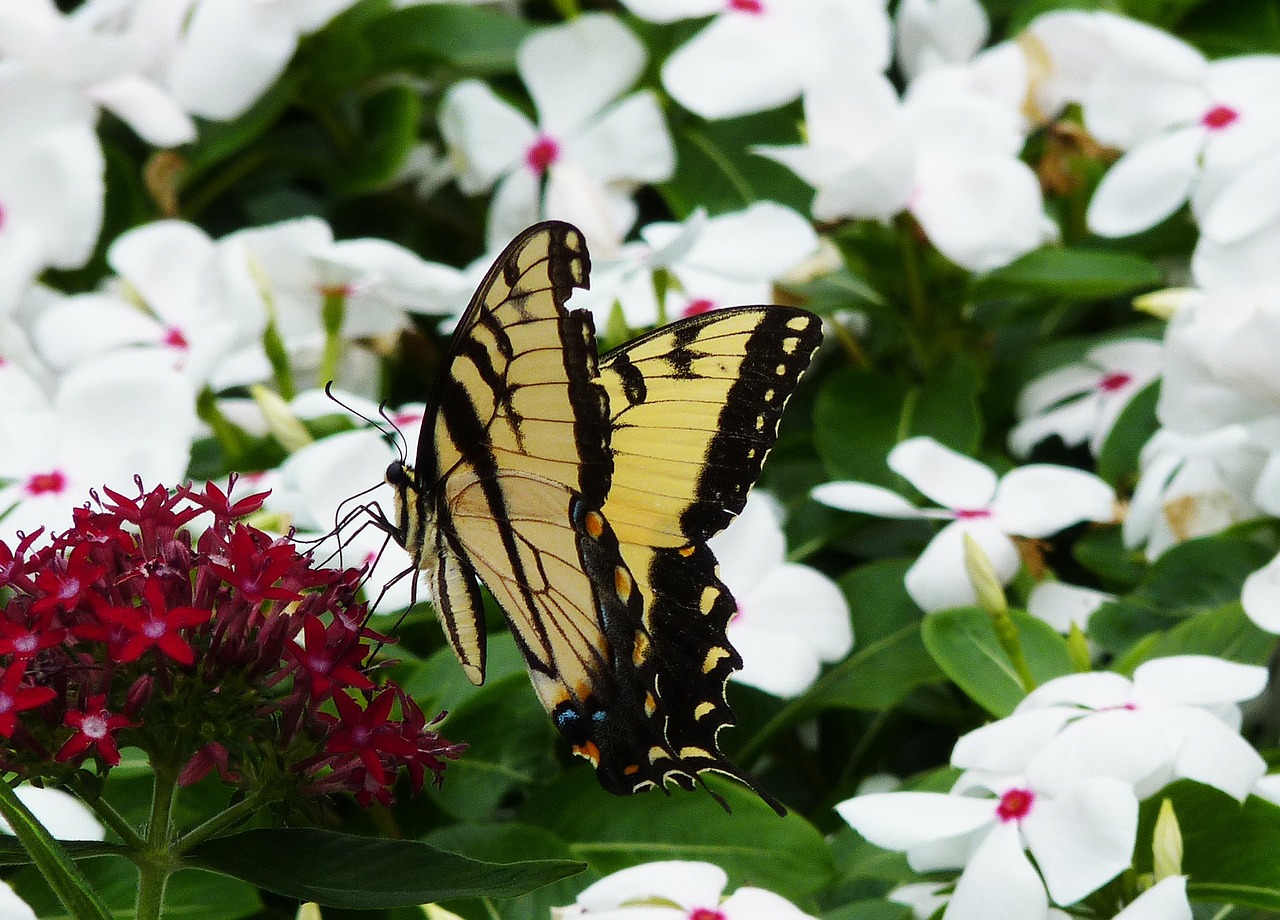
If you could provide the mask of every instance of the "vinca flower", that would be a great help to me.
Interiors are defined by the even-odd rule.
[[[1020,557],[1011,536],[1044,538],[1081,521],[1107,521],[1113,517],[1114,491],[1101,480],[1083,471],[1047,464],[1033,464],[1018,468],[1000,478],[989,468],[924,436],[901,442],[888,456],[889,467],[942,507],[920,509],[892,491],[866,483],[832,482],[813,489],[814,499],[837,508],[893,518],[945,520],[951,522],[934,536],[906,575],[906,587],[913,600],[926,612],[976,603],[976,595],[964,563],[963,542],[966,534],[974,539],[989,558],[998,578],[1006,585],[1020,568]]]
[[[362,626],[367,612],[355,599],[360,572],[317,568],[286,539],[272,537],[238,521],[262,507],[263,494],[234,499],[210,483],[203,488],[141,490],[133,497],[108,489],[94,506],[76,508],[71,528],[45,540],[39,531],[14,544],[0,542],[0,596],[6,599],[0,669],[0,765],[21,777],[56,784],[90,761],[103,773],[119,763],[122,746],[139,747],[153,761],[182,765],[180,783],[189,785],[216,767],[224,781],[246,788],[269,782],[276,796],[349,792],[363,805],[393,802],[392,788],[403,768],[416,794],[430,773],[439,782],[446,762],[463,749],[440,738],[416,704],[393,682],[375,689],[366,661],[371,643],[387,639]]]
[[[813,920],[810,916],[779,895],[762,888],[743,886],[724,899],[727,875],[721,868],[711,863],[673,860],[642,864],[618,871],[594,883],[579,895],[574,905],[552,909],[553,920]]]
[[[1010,448],[1015,455],[1025,457],[1035,445],[1052,435],[1058,435],[1067,446],[1075,446],[1087,442],[1092,453],[1098,456],[1116,421],[1132,399],[1158,376],[1162,365],[1163,351],[1159,343],[1143,339],[1128,339],[1103,344],[1090,350],[1082,362],[1065,365],[1033,381],[1021,394],[1017,408],[1021,421],[1009,433]]]
[[[487,247],[495,251],[526,226],[542,218],[562,218],[581,228],[597,257],[613,254],[636,219],[637,209],[630,195],[640,184],[668,180],[675,166],[673,146],[656,99],[646,90],[618,99],[640,76],[646,57],[644,46],[615,18],[593,13],[534,34],[521,45],[516,66],[537,110],[536,123],[500,98],[483,82],[468,79],[453,85],[445,95],[440,113],[441,130],[458,166],[459,188],[472,195],[494,189],[487,225]]]

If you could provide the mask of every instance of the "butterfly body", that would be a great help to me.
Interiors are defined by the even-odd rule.
[[[733,720],[724,696],[725,680],[742,662],[724,635],[737,604],[719,578],[707,540],[738,514],[774,440],[782,408],[821,338],[818,318],[788,307],[750,307],[712,313],[666,327],[598,358],[590,313],[564,308],[573,287],[586,287],[590,265],[582,235],[569,224],[549,221],[526,230],[498,257],[457,327],[448,359],[428,407],[415,467],[392,463],[386,477],[397,493],[393,534],[427,576],[447,639],[470,679],[479,684],[484,674],[485,624],[478,583],[483,582],[506,613],[540,700],[574,752],[592,761],[603,787],[619,795],[674,783],[689,788],[706,769],[750,782],[719,752],[716,735]]]

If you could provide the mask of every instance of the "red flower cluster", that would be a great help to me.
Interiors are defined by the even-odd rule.
[[[281,782],[307,794],[350,790],[362,804],[392,802],[392,788],[403,767],[416,794],[429,773],[439,782],[446,758],[456,758],[465,746],[446,742],[402,689],[390,683],[377,690],[365,663],[370,642],[386,640],[364,626],[366,608],[356,600],[359,571],[316,568],[288,539],[274,537],[237,521],[260,508],[265,494],[233,501],[212,483],[202,489],[141,489],[135,499],[105,489],[106,499],[75,511],[73,528],[38,547],[39,533],[23,537],[13,549],[0,540],[0,769],[54,781],[92,756],[103,771],[120,762],[120,746],[140,747],[155,766],[179,770],[181,783],[195,782],[215,768],[225,781],[249,787]]]

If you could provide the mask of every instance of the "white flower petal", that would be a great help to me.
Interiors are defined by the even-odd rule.
[[[816,486],[810,494],[816,501],[843,510],[896,518],[912,519],[925,518],[926,514],[896,493],[884,488],[866,483],[847,481],[839,481]]]
[[[89,91],[90,97],[124,121],[144,140],[156,147],[171,147],[195,141],[196,131],[194,122],[172,97],[153,82],[138,76],[128,75],[92,86]]]
[[[936,535],[906,574],[905,585],[914,602],[927,612],[974,604],[978,601],[964,561],[964,535],[971,536],[986,554],[1002,584],[1007,584],[1017,572],[1022,563],[1016,547],[1002,531],[985,521],[955,521]]]
[[[1022,773],[1033,758],[1063,727],[1067,721],[1078,714],[1075,710],[1065,707],[1053,707],[1017,713],[973,730],[958,739],[952,751],[951,765],[968,770],[978,770],[1002,774]]]
[[[742,211],[721,215],[709,220],[687,256],[689,263],[707,271],[734,278],[772,280],[781,277],[818,250],[818,239],[809,221],[790,208],[770,201],[758,201]]]
[[[1114,920],[1192,920],[1193,914],[1187,897],[1186,888],[1187,878],[1183,876],[1172,876],[1162,880],[1142,894],[1116,915]]]
[[[837,805],[836,812],[868,841],[886,849],[903,850],[928,842],[955,837],[980,828],[994,820],[996,803],[991,800],[935,793],[909,792],[876,793],[856,796]]]
[[[13,890],[7,883],[0,882],[0,916],[7,920],[38,920],[37,915]]]
[[[1027,773],[1036,788],[1054,794],[1064,793],[1092,776],[1105,776],[1117,779],[1145,794],[1153,793],[1170,780],[1172,761],[1176,752],[1162,733],[1141,714],[1121,708],[1085,714],[1065,726],[1057,736],[1047,741],[1027,768]]]
[[[1048,907],[1044,884],[1024,853],[1016,824],[996,824],[977,848],[958,881],[945,915],[948,920],[1036,920],[1045,916]]]
[[[1133,680],[1135,691],[1155,696],[1170,703],[1201,706],[1225,703],[1238,703],[1253,699],[1265,689],[1268,679],[1268,671],[1264,667],[1242,664],[1207,655],[1182,655],[1147,660],[1134,671]]]
[[[724,5],[723,0],[622,0],[624,6],[634,14],[652,22],[667,23],[685,19],[711,15],[722,10]]]
[[[1115,495],[1112,488],[1096,476],[1076,469],[1046,464],[1033,464],[1014,469],[1001,479],[992,506],[994,520],[1009,533],[1027,537],[1044,538],[1080,521],[1110,521],[1114,516]]]
[[[1234,170],[1226,185],[1208,204],[1201,217],[1200,224],[1202,233],[1216,242],[1226,244],[1242,240],[1262,230],[1280,217],[1280,155],[1272,152],[1242,169]]]
[[[520,168],[500,180],[491,200],[486,228],[486,245],[489,250],[497,252],[519,233],[543,217],[538,197],[540,180],[530,169]],[[569,219],[568,215],[561,213],[562,219]],[[591,219],[592,224],[600,223],[597,219]]]
[[[603,911],[619,907],[629,902],[648,900],[657,897],[672,901],[686,908],[717,904],[728,879],[723,869],[710,863],[689,861],[658,861],[631,867],[611,874],[589,886],[577,897],[577,904],[589,912]]]
[[[888,456],[888,464],[892,470],[905,478],[923,494],[943,507],[955,510],[975,510],[987,508],[996,494],[997,478],[990,468],[941,444],[930,437],[913,437],[896,445]]]
[[[805,913],[785,898],[770,891],[750,886],[744,886],[736,891],[715,909],[724,916],[725,920],[783,920],[813,920],[812,916]]]
[[[56,370],[65,370],[89,358],[132,345],[157,344],[163,336],[161,328],[155,320],[133,306],[115,298],[96,294],[86,294],[64,298],[44,311],[32,332],[32,341],[44,359]]]
[[[174,319],[190,316],[208,293],[209,282],[206,273],[214,260],[215,245],[203,230],[188,222],[177,220],[159,220],[130,230],[116,238],[107,251],[107,262],[115,272],[124,277],[158,316]]]
[[[820,664],[812,647],[800,637],[770,628],[758,628],[749,621],[735,620],[728,627],[728,640],[743,659],[743,667],[730,675],[730,680],[752,686],[776,696],[787,698],[798,696],[810,687],[820,674]]]
[[[771,495],[754,489],[749,495],[743,510],[725,529],[711,538],[708,543],[720,565],[720,578],[740,600],[784,565],[786,553],[786,542],[782,527],[782,509]]]
[[[1027,612],[1050,625],[1057,631],[1064,634],[1068,633],[1073,625],[1086,632],[1090,617],[1104,603],[1113,599],[1113,595],[1103,592],[1058,581],[1046,580],[1038,583],[1029,596],[1027,602]]]
[[[1094,891],[1131,865],[1138,821],[1138,804],[1131,787],[1109,777],[1095,777],[1085,780],[1068,793],[1055,799],[1037,800],[1022,824],[1022,832],[1041,872],[1051,897],[1060,905],[1072,904]]]
[[[1280,555],[1265,567],[1248,576],[1244,584],[1241,599],[1242,606],[1251,620],[1260,628],[1273,633],[1280,633]]]
[[[188,111],[211,119],[226,120],[243,113],[282,72],[293,54],[299,37],[297,29],[279,4],[266,4],[245,0],[205,0],[196,6],[188,23],[184,41],[175,59],[171,73],[172,86],[181,105]]]
[[[1186,200],[1197,172],[1197,159],[1203,144],[1203,128],[1193,127],[1170,132],[1147,141],[1130,151],[1111,167],[1098,186],[1088,208],[1087,217],[1089,228],[1095,233],[1109,237],[1128,236],[1151,227],[1173,214]]]
[[[685,108],[706,119],[721,119],[774,108],[797,97],[801,88],[802,72],[797,49],[776,32],[774,15],[729,14],[720,16],[668,57],[661,70],[663,86]]]
[[[1098,710],[1125,706],[1131,700],[1132,682],[1118,673],[1103,671],[1095,671],[1068,675],[1050,680],[1033,690],[1018,706],[1018,712],[1039,707],[1061,705],[1080,706]]]
[[[843,594],[834,581],[815,569],[795,563],[787,563],[772,570],[749,594],[739,595],[740,619],[758,628],[772,630],[776,633],[798,636],[822,661],[839,661],[851,650],[853,638],[848,606]]]
[[[77,798],[58,789],[37,787],[24,784],[14,790],[17,796],[41,824],[58,840],[68,840],[101,841],[105,839],[105,830],[89,808]],[[12,830],[6,821],[0,818],[0,832],[11,834]]]
[[[600,180],[608,182],[648,183],[664,181],[672,177],[675,165],[674,148],[657,100],[650,91],[642,91],[631,95],[612,106],[598,119],[566,143],[566,154]]]
[[[481,80],[465,80],[454,84],[444,95],[439,114],[440,129],[457,167],[459,187],[467,194],[478,194],[488,189],[505,173],[515,169],[532,174],[523,161],[526,152],[536,139],[537,133],[533,125],[523,114],[499,97]]]
[[[1178,747],[1177,758],[1174,767],[1176,775],[1215,787],[1242,802],[1257,782],[1266,772],[1266,763],[1254,748],[1235,731],[1209,712],[1195,707],[1156,707],[1147,712],[1148,718],[1159,724]]]
[[[554,135],[567,135],[577,131],[593,116],[632,85],[640,74],[647,56],[643,45],[617,18],[601,13],[587,13],[565,23],[536,32],[522,43],[517,54],[517,68],[535,103],[541,127]]]

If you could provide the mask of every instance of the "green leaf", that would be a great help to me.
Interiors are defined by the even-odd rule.
[[[357,155],[334,170],[333,187],[338,194],[349,196],[365,194],[386,187],[398,173],[417,141],[423,105],[420,92],[407,86],[395,85],[383,89],[365,101],[360,136],[361,145]]]
[[[59,845],[64,849],[73,860],[104,856],[120,856],[128,849],[118,843],[91,841],[58,841]],[[0,866],[16,866],[31,865],[34,861],[31,855],[16,838],[4,833],[0,838]]]
[[[1085,249],[1042,249],[1030,253],[1007,266],[993,271],[975,283],[974,296],[993,296],[1002,294],[1039,295],[1082,300],[1091,300],[1132,294],[1154,288],[1164,283],[1164,275],[1159,267],[1143,257],[1130,253]]]
[[[1179,33],[1184,39],[1193,43],[1213,57],[1262,53],[1273,54],[1280,49],[1280,8],[1273,2],[1242,3],[1231,0],[1212,0],[1199,4],[1179,25]]]
[[[466,740],[468,748],[463,758],[449,765],[446,781],[441,788],[431,790],[432,798],[452,815],[463,820],[477,820],[488,817],[513,788],[531,785],[555,773],[554,742],[556,734],[553,724],[538,700],[525,673],[519,673],[487,686],[450,713],[442,727],[444,734],[452,740]]]
[[[9,785],[0,782],[0,813],[62,903],[72,915],[83,920],[94,918],[110,920],[111,916],[109,909],[67,852],[37,819]]]
[[[1142,647],[1140,655],[1134,660],[1127,660],[1117,670],[1127,671],[1146,660],[1177,655],[1209,655],[1244,664],[1266,665],[1276,648],[1278,637],[1259,628],[1247,616],[1238,602],[1233,602],[1189,618]]]
[[[1184,616],[1211,609],[1239,599],[1246,576],[1261,568],[1273,558],[1274,550],[1245,535],[1225,533],[1185,541],[1170,548],[1153,563],[1138,590],[1131,599],[1165,612],[1177,611]]]
[[[751,152],[752,147],[759,144],[790,144],[799,142],[798,125],[802,117],[797,104],[762,113],[711,122],[703,122],[690,117],[671,125],[679,168],[671,180],[660,185],[658,189],[677,218],[683,219],[698,208],[704,208],[713,215],[742,209],[760,200],[772,200],[807,214],[813,190],[782,165]]]
[[[228,122],[200,122],[198,139],[187,159],[183,176],[184,186],[188,187],[215,166],[243,151],[260,138],[278,121],[293,101],[301,83],[302,75],[295,71],[286,71],[244,114]]]
[[[1165,797],[1171,801],[1183,836],[1183,869],[1190,877],[1188,891],[1193,901],[1211,900],[1269,909],[1280,908],[1280,862],[1274,856],[1280,849],[1280,807],[1256,797],[1250,797],[1242,805],[1215,788],[1185,780],[1170,786],[1143,804],[1138,840],[1149,840],[1160,803]],[[1139,845],[1134,862],[1140,871],[1151,871],[1151,849]]]
[[[987,612],[977,607],[964,607],[940,611],[926,616],[923,625],[923,640],[930,654],[950,679],[986,710],[999,718],[1009,715],[1026,694],[1013,665],[1001,646]],[[1073,672],[1065,639],[1044,622],[1019,611],[1010,611],[1031,673],[1037,684]]]
[[[821,916],[823,920],[908,920],[913,916],[911,908],[904,905],[878,899],[860,901],[844,905],[833,910],[824,912]]]
[[[520,815],[525,822],[545,829],[568,842],[573,854],[604,875],[643,862],[673,859],[706,860],[726,870],[733,888],[748,883],[770,889],[794,901],[805,899],[831,881],[834,872],[831,855],[820,833],[801,816],[793,812],[781,819],[749,789],[706,774],[701,778],[724,799],[732,810],[729,814],[706,792],[673,790],[669,796],[656,791],[625,797],[612,796],[601,788],[589,767],[570,771],[534,795]]]
[[[166,887],[163,914],[164,920],[233,920],[260,915],[263,903],[255,886],[207,872],[188,870],[178,872],[170,878]],[[138,875],[136,866],[119,857],[88,862],[82,867],[93,886],[102,896],[115,920],[132,920],[135,916]],[[32,908],[42,920],[82,920],[64,911],[34,866],[9,879],[15,890]]]
[[[1157,380],[1134,396],[1122,412],[1102,446],[1097,462],[1095,472],[1112,486],[1120,486],[1137,476],[1141,449],[1155,433],[1159,426],[1156,411],[1160,388]]]
[[[403,674],[397,672],[397,681],[425,710],[441,710],[452,713],[484,691],[484,687],[471,684],[451,650],[442,647],[425,660]],[[486,683],[491,686],[515,674],[526,674],[526,668],[513,636],[509,632],[503,631],[488,637],[486,668]],[[433,623],[429,628],[438,630],[439,626]]]
[[[831,479],[864,481],[892,487],[896,478],[886,464],[887,453],[901,440],[899,417],[908,392],[906,385],[876,373],[853,368],[843,368],[822,381],[817,397],[814,414],[814,436],[815,446]]]
[[[403,69],[420,74],[435,75],[441,65],[448,65],[472,75],[490,75],[514,72],[517,47],[535,29],[523,19],[471,6],[444,4],[431,4],[405,7],[378,18],[367,26],[365,34],[374,52],[373,66],[381,72]]]
[[[1135,586],[1145,575],[1147,568],[1142,551],[1130,549],[1124,545],[1121,527],[1100,527],[1087,530],[1075,543],[1072,550],[1075,557],[1085,568],[1099,576],[1110,590],[1123,590]]]
[[[517,822],[505,821],[491,824],[456,824],[433,832],[425,841],[434,846],[475,859],[490,861],[516,861],[534,852],[543,858],[572,859],[574,855],[566,842],[548,831]],[[496,902],[477,899],[456,900],[448,903],[449,909],[465,917],[474,917],[478,920],[493,920],[493,907],[503,920],[547,920],[552,908],[571,904],[582,890],[602,876],[594,870],[589,868],[579,875],[550,884],[519,898]]]
[[[915,403],[908,403],[904,412],[904,437],[928,436],[962,453],[972,455],[977,451],[982,433],[982,418],[979,407],[979,398],[982,382],[977,363],[972,354],[956,354],[940,375],[912,393]]]
[[[243,880],[281,895],[330,906],[365,909],[419,904],[459,897],[515,897],[583,870],[582,864],[564,860],[534,860],[503,864],[476,861],[414,841],[371,838],[318,829],[290,828],[251,830],[207,841],[186,854],[189,864]]]
[[[839,583],[849,601],[855,628],[855,648],[850,656],[824,673],[814,686],[799,702],[806,713],[823,708],[848,708],[878,710],[890,708],[921,684],[942,681],[945,677],[927,651],[920,635],[921,613],[906,592],[903,582],[908,560],[885,560],[859,567],[840,579]]]

